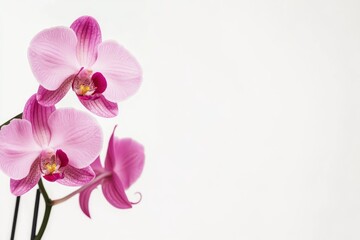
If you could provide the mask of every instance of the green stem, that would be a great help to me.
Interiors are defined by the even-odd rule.
[[[41,179],[40,179],[38,183],[39,188],[43,196],[46,206],[43,220],[39,231],[35,238],[35,240],[41,240],[42,237],[46,228],[47,224],[48,223],[52,207],[52,201],[49,197],[46,191]]]
[[[39,188],[44,198],[45,202],[51,204],[51,200],[52,201],[49,197],[46,191],[41,178],[40,179],[38,183],[39,187]]]
[[[12,121],[14,119],[21,119],[22,118],[22,114],[24,113],[21,113],[17,115],[6,122],[1,125],[0,124],[0,129],[4,126],[9,124],[11,120]]]

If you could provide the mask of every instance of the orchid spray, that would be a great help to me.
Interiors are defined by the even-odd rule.
[[[116,208],[127,209],[140,202],[142,196],[134,202],[129,200],[125,192],[141,175],[145,158],[143,145],[129,138],[121,139],[115,137],[115,127],[108,144],[104,167],[102,165],[99,157],[103,144],[103,136],[100,124],[90,113],[71,108],[57,109],[55,106],[71,88],[85,108],[95,115],[107,118],[118,115],[118,102],[124,100],[132,95],[139,89],[142,79],[141,68],[136,59],[122,46],[114,41],[103,41],[99,24],[92,16],[82,16],[74,21],[70,27],[55,27],[43,30],[34,37],[28,49],[28,57],[32,72],[40,85],[36,93],[30,97],[21,113],[0,126],[0,169],[10,177],[10,190],[17,198],[11,239],[14,239],[17,214],[20,198],[38,184],[39,188],[36,197],[31,239],[41,239],[48,223],[52,207],[65,201],[78,194],[81,211],[90,218],[89,201],[91,193],[97,186],[101,186],[103,194],[109,203]],[[60,199],[52,200],[46,192],[42,179],[68,186],[79,186],[80,188]],[[45,213],[39,230],[36,235],[36,224],[40,192],[46,204]]]

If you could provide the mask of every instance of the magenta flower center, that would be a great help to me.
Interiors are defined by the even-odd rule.
[[[65,153],[61,150],[57,150],[56,152],[52,149],[48,148],[50,149],[43,150],[40,155],[40,169],[43,174],[43,177],[47,180],[52,182],[57,180],[60,179],[64,178],[63,167],[65,167],[68,163],[68,159]]]
[[[101,73],[97,72],[93,73],[94,72],[90,69],[82,69],[79,74],[75,77],[73,84],[73,89],[78,96],[90,96],[95,94],[96,93],[103,93],[107,87],[107,83],[105,78]]]

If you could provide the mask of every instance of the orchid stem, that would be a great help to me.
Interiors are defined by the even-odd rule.
[[[9,239],[14,240],[15,236],[15,234],[17,219],[18,213],[20,201],[20,196],[17,196],[16,199],[15,209],[14,213],[13,222],[11,236],[11,238]]]
[[[39,206],[40,200],[40,191],[38,188],[36,192],[36,197],[34,209],[33,219],[31,235],[31,240],[33,240],[35,238],[36,234],[36,229],[38,217]]]
[[[46,206],[44,215],[42,223],[40,229],[38,233],[35,237],[35,240],[41,240],[42,237],[46,228],[47,224],[48,223],[52,207],[51,203],[52,201],[49,197],[46,191],[41,179],[40,179],[38,183],[39,188],[41,193],[43,196],[45,202],[45,206]]]
[[[1,125],[0,124],[0,129],[4,126],[9,124],[13,119],[21,119],[22,118],[22,114],[24,113],[21,113],[17,115],[6,122]]]
[[[109,172],[105,172],[100,174],[90,182],[73,192],[62,198],[51,201],[53,206],[61,203],[69,199],[79,193],[80,193],[96,183],[101,181],[102,179],[111,175],[113,173]]]

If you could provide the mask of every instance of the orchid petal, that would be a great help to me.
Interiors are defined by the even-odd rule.
[[[98,50],[98,57],[95,63],[92,68],[94,71],[101,72],[106,79],[107,83],[107,88],[103,93],[105,97],[109,100],[113,102],[118,102],[127,98],[134,94],[139,88],[141,83],[142,77],[142,73],[140,65],[137,61],[127,50],[117,43],[112,41],[105,41],[99,45]]]
[[[31,123],[27,120],[23,119],[15,119],[10,122],[10,124],[3,127],[0,132],[0,168],[11,178],[18,180],[22,179],[27,176],[30,170],[31,166],[35,160],[39,155],[41,151],[40,146],[36,142],[33,135]]]
[[[77,39],[76,35],[72,29],[65,27],[53,27],[55,28],[46,29],[37,34],[32,40],[28,50],[28,59],[33,73],[40,84],[45,88],[49,90],[57,90],[63,82],[71,75],[79,71],[80,67],[76,57],[76,51]]]
[[[101,32],[100,27],[97,21],[93,18],[89,16],[82,16],[76,20],[72,23],[71,28],[75,33],[78,39],[78,43],[76,47],[77,56],[78,60],[82,66],[87,67],[91,66],[95,62],[97,55],[97,46],[102,42],[101,36]]]
[[[114,163],[113,172],[118,175],[122,182],[125,189],[128,189],[140,176],[143,170],[145,157],[144,153],[144,149],[142,145],[135,141],[131,139],[119,139],[115,138],[114,144],[114,149],[115,155],[113,159],[115,160]]]
[[[112,175],[112,177],[108,178],[103,181],[102,186],[103,193],[108,202],[112,205],[117,208],[123,209],[132,208],[132,204],[131,203],[128,199],[126,195],[122,184],[120,179],[116,175]]]
[[[92,192],[99,184],[98,182],[93,184],[92,184],[89,186],[79,194],[79,201],[81,209],[85,215],[86,215],[90,218],[91,218],[89,208],[89,202],[90,196]]]
[[[66,94],[69,90],[72,84],[74,77],[74,75],[72,75],[66,79],[60,86],[60,87],[53,91],[48,90],[40,85],[38,89],[37,95],[37,99],[40,104],[46,106],[51,106],[57,104]]]
[[[115,131],[117,127],[117,124],[114,128],[111,136],[108,143],[108,147],[105,160],[105,169],[112,172],[114,167],[115,161]]]
[[[80,169],[74,167],[70,165],[67,165],[64,169],[64,178],[62,179],[57,180],[58,183],[68,186],[81,186],[91,181],[95,176],[95,174],[91,167],[87,167]]]
[[[99,156],[91,165],[92,168],[96,174],[97,175],[104,172],[106,170],[102,167],[101,162]]]
[[[102,131],[96,119],[87,113],[71,109],[59,109],[51,114],[48,120],[49,125],[52,135],[49,146],[55,149],[60,149],[65,152],[69,160],[69,164],[76,168],[83,168],[89,166],[99,155],[102,145]]]
[[[10,187],[11,191],[14,195],[19,196],[24,194],[34,187],[38,182],[41,177],[41,173],[39,169],[39,159],[32,164],[29,174],[24,178],[20,180],[16,180],[12,179],[10,181]]]
[[[97,95],[96,97],[92,96],[78,96],[78,97],[80,101],[88,110],[97,115],[101,117],[104,117],[109,118],[117,116],[118,112],[118,104],[107,100],[102,94]]]
[[[36,95],[34,94],[27,102],[24,108],[23,115],[23,119],[29,120],[32,126],[33,134],[34,138],[40,146],[47,146],[49,143],[51,134],[50,131],[48,124],[48,119],[51,113],[55,111],[55,107],[51,106],[47,107],[40,105],[36,99]]]

